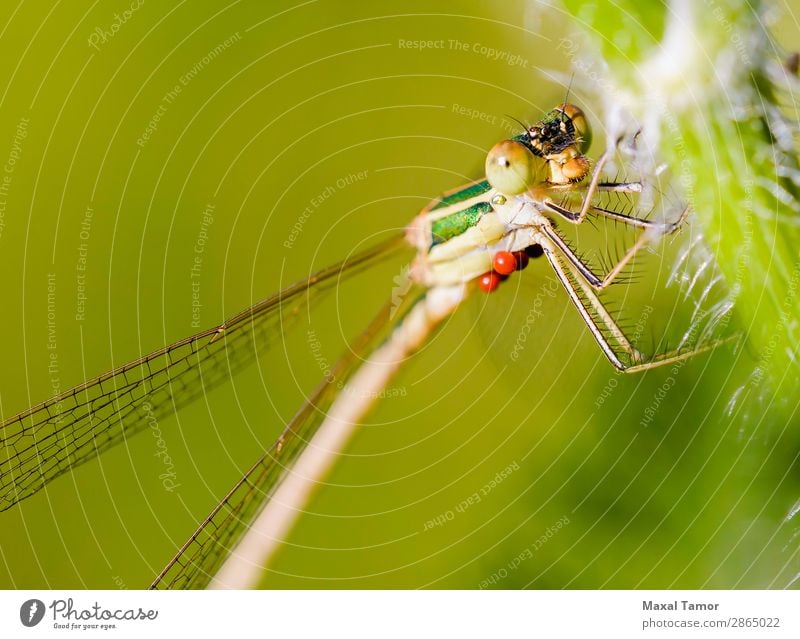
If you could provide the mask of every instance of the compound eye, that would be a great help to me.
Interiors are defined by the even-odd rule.
[[[575,132],[576,139],[579,143],[579,149],[581,153],[586,153],[589,149],[592,139],[592,132],[587,118],[582,110],[574,104],[564,104],[559,108],[572,122]]]
[[[518,195],[528,190],[541,180],[539,174],[543,166],[542,160],[536,157],[529,148],[520,142],[512,140],[506,140],[496,144],[487,155],[485,167],[487,180],[494,189],[506,195]]]

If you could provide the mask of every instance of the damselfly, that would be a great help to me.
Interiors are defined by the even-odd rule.
[[[491,148],[486,160],[486,178],[458,189],[432,202],[410,223],[404,235],[319,272],[250,307],[220,325],[177,342],[61,394],[4,422],[1,429],[0,507],[6,509],[144,427],[155,416],[165,415],[202,394],[211,384],[224,382],[232,366],[226,367],[217,379],[200,378],[200,367],[214,360],[237,361],[231,356],[246,343],[262,349],[300,300],[335,283],[338,277],[366,268],[405,242],[418,251],[409,271],[410,288],[399,309],[387,304],[354,345],[329,371],[276,440],[210,513],[153,583],[153,587],[247,587],[256,583],[273,551],[287,534],[316,484],[323,478],[365,414],[402,363],[476,287],[490,293],[531,258],[544,256],[606,357],[618,370],[631,373],[682,360],[716,345],[715,341],[693,350],[678,349],[647,357],[605,307],[599,293],[616,281],[647,244],[678,229],[687,214],[684,206],[674,220],[654,220],[614,205],[610,194],[632,201],[644,190],[642,181],[609,180],[603,170],[618,149],[610,147],[593,165],[586,155],[592,136],[586,115],[573,104],[561,104],[533,126]],[[631,228],[638,239],[602,273],[573,248],[555,221],[578,225],[600,216]]]

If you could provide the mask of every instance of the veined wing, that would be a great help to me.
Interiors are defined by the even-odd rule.
[[[317,386],[272,445],[234,486],[190,537],[151,585],[152,589],[189,588],[198,589],[207,587],[229,554],[278,488],[285,473],[302,453],[324,420],[327,409],[335,399],[338,392],[360,363],[402,317],[402,313],[393,313],[391,302],[385,306],[332,368],[329,375]],[[410,294],[402,301],[405,306],[413,305],[416,297]]]
[[[220,325],[178,341],[58,395],[3,422],[0,426],[0,510],[4,510],[36,492],[51,480],[85,462],[161,417],[170,414],[228,379],[236,372],[254,360],[257,353],[275,332],[270,330],[289,312],[298,311],[305,292],[322,290],[336,283],[338,277],[345,277],[388,255],[402,244],[402,237],[397,237],[320,271],[251,306]]]

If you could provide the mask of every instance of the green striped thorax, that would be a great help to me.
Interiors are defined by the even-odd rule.
[[[457,210],[442,217],[436,218],[431,225],[431,248],[460,235],[476,225],[483,215],[493,211],[492,203],[488,200],[482,200],[464,208],[457,208],[459,204],[485,194],[492,189],[487,181],[483,180],[444,198],[430,210],[433,212],[444,209],[449,209],[455,206]]]
[[[412,278],[427,286],[456,284],[470,281],[491,270],[492,257],[495,251],[512,243],[516,225],[512,222],[513,210],[520,208],[520,202],[515,198],[508,198],[499,192],[486,180],[481,180],[446,195],[433,203],[415,218],[407,230],[407,237],[410,243],[418,249],[418,256],[412,268]]]

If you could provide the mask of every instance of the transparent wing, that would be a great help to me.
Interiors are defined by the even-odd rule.
[[[305,293],[322,291],[334,284],[338,278],[347,276],[389,254],[402,244],[402,237],[397,237],[316,273],[257,303],[218,326],[181,340],[56,396],[13,417],[0,424],[0,510],[5,510],[36,492],[53,479],[87,461],[163,416],[170,414],[199,397],[255,360],[256,356],[280,332],[274,326],[291,319],[285,316],[298,310]]]
[[[304,450],[323,420],[327,409],[335,398],[344,381],[351,375],[359,363],[400,318],[391,312],[392,305],[388,303],[331,369],[331,374],[316,387],[273,444],[233,487],[180,549],[151,585],[153,589],[189,588],[198,589],[206,587],[249,526],[267,504],[277,488],[285,472]]]

